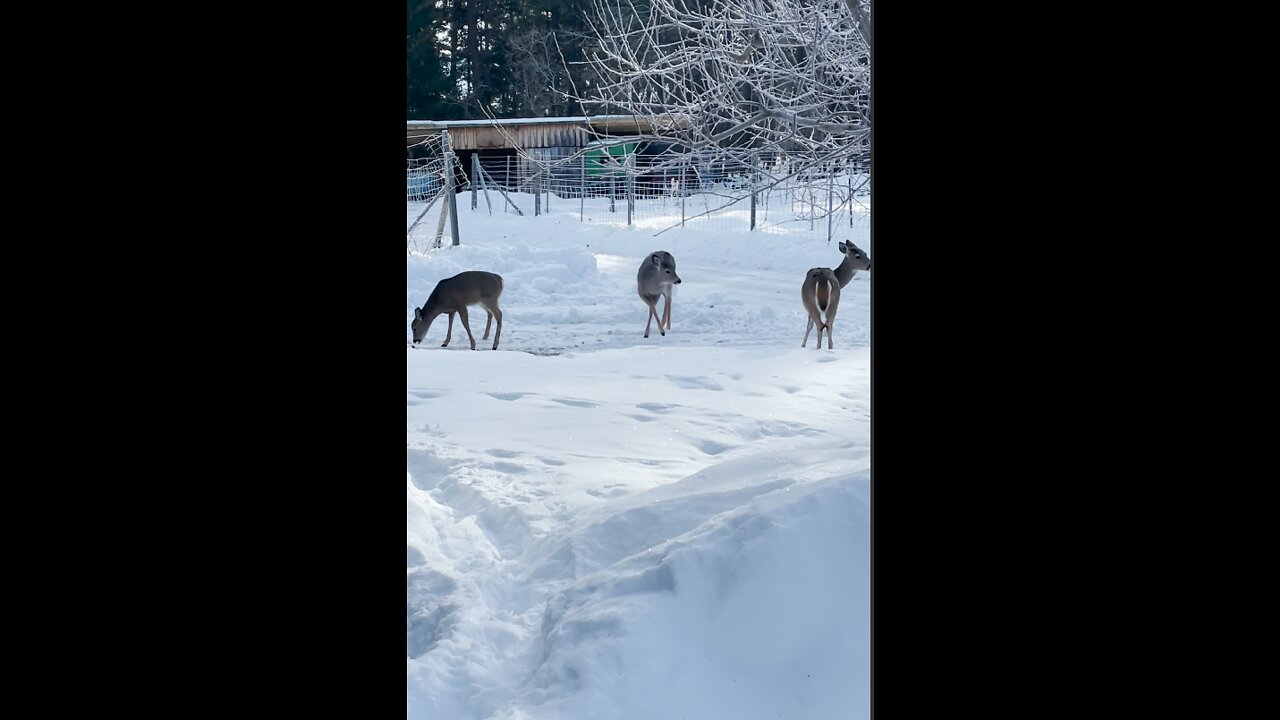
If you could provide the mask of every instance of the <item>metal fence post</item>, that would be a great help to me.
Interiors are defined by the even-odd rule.
[[[685,199],[689,189],[685,187],[686,177],[689,167],[689,162],[686,157],[684,165],[681,169],[681,174],[679,179],[681,196],[681,215],[682,213],[681,226],[683,227],[685,223]]]
[[[833,197],[834,167],[828,171],[828,197],[827,210],[828,214],[827,233],[827,242],[830,242],[832,235]]]
[[[635,179],[634,175],[636,163],[635,162],[635,154],[633,153],[627,155],[626,165],[627,171],[626,179],[627,205],[627,224],[631,226],[634,209],[634,193]]]
[[[433,244],[435,248],[441,247],[441,242],[450,208],[449,195],[452,185],[448,135],[447,130],[442,132],[442,152],[443,166],[442,185],[439,195],[442,201],[441,209]]]
[[[752,157],[751,170],[749,174],[749,179],[751,192],[750,203],[750,230],[756,229],[756,212],[757,198],[756,191],[757,179],[756,175],[757,171],[758,159],[753,153]]]
[[[460,240],[458,222],[458,217],[456,205],[456,193],[451,187],[449,196],[451,233],[452,239],[452,245],[456,246],[460,245]]]
[[[446,199],[450,223],[452,245],[456,246],[460,245],[457,216],[455,181],[455,160],[451,145],[450,137],[447,130],[442,130],[442,140],[444,151],[446,175]]]
[[[478,153],[473,153],[472,157],[470,182],[471,190],[471,210],[477,210],[477,186],[479,182],[479,174],[478,170],[479,162]]]

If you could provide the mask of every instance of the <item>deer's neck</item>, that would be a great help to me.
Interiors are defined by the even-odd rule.
[[[434,317],[442,312],[442,299],[441,286],[445,283],[442,280],[433,291],[426,302],[423,307],[423,312],[424,316]]]
[[[846,255],[842,262],[834,271],[841,288],[845,287],[851,280],[856,272],[853,268],[850,256]]]

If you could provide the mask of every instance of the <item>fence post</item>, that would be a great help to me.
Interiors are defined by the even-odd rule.
[[[492,205],[483,169],[477,159],[475,166],[476,177],[473,178],[473,182],[479,182],[488,208],[489,215],[492,216]]]
[[[448,215],[449,209],[449,203],[445,197],[442,203],[442,207],[433,241],[432,247],[437,248],[441,247],[441,241]],[[442,190],[441,195],[445,195],[448,191]]]
[[[456,205],[456,192],[451,188],[449,197],[452,244],[454,246],[460,245],[459,229],[458,224],[458,215]]]
[[[809,229],[812,233],[814,226],[817,204],[816,191],[813,187],[811,180],[807,185],[808,205],[807,216],[809,220]]]
[[[852,174],[848,174],[847,178],[849,217],[849,224],[851,229],[853,226],[853,213],[854,207],[852,181]]]
[[[540,185],[541,177],[540,173],[535,173],[532,178],[531,187],[534,196],[535,206],[535,216],[539,216],[541,213],[542,203],[541,205],[542,195]]]
[[[681,226],[683,227],[685,223],[685,200],[688,190],[685,186],[689,165],[689,162],[686,156],[684,165],[681,169],[681,174],[679,179],[681,196],[681,214],[682,212]]]
[[[827,241],[829,245],[832,235],[833,198],[834,167],[828,170],[828,197],[827,210],[828,214],[827,233]]]
[[[627,224],[631,226],[634,209],[634,192],[635,180],[634,175],[636,163],[635,162],[635,154],[633,153],[627,155],[626,164],[627,171],[626,178],[627,206]]]
[[[609,211],[612,213],[616,211],[615,205],[616,185],[616,176],[613,172],[612,168],[609,169],[610,174],[609,197],[610,201],[609,206]]]
[[[584,210],[586,189],[585,172],[585,154],[579,157],[580,163],[580,222],[584,222]]]
[[[450,208],[449,197],[452,190],[453,181],[448,130],[442,130],[442,152],[444,169],[442,179],[442,187],[440,193],[442,207],[433,244],[436,248],[441,247],[441,242]]]
[[[756,210],[757,200],[756,191],[757,179],[756,175],[757,171],[758,159],[753,153],[751,164],[751,171],[749,174],[749,178],[751,194],[750,201],[750,230],[754,230],[756,226]]]
[[[442,130],[442,138],[445,154],[445,159],[447,183],[446,188],[448,194],[446,198],[448,205],[448,213],[450,217],[450,225],[452,245],[457,247],[460,243],[459,238],[456,202],[456,190],[455,185],[456,179],[455,158],[451,146],[450,138],[447,130]]]

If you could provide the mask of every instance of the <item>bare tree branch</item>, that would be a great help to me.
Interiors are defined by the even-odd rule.
[[[747,166],[762,152],[786,152],[796,173],[811,167],[860,166],[865,171],[869,153],[869,114],[871,61],[869,0],[594,0],[587,22],[595,46],[586,58],[596,80],[591,88],[574,88],[574,99],[583,110],[602,108],[648,120],[648,138],[657,138],[702,161]]]

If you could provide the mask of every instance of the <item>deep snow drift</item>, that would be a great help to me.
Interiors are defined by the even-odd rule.
[[[448,318],[438,318],[420,347],[407,349],[407,717],[477,719],[857,718],[869,716],[869,332],[870,274],[860,272],[843,291],[832,350],[799,347],[806,323],[798,292],[807,268],[840,263],[835,239],[850,239],[872,254],[865,222],[838,230],[836,238],[684,228],[653,238],[654,229],[578,222],[576,204],[540,218],[469,209],[459,197],[462,246],[428,251],[437,208],[415,230],[417,252],[408,256],[405,330],[437,281],[467,269],[502,274],[504,327],[498,352],[483,340],[484,310],[470,311],[478,351],[472,352],[459,321],[449,348],[440,348]],[[684,283],[675,288],[671,331],[642,338],[647,309],[636,293],[635,272],[648,251],[671,251]],[[423,207],[409,205],[410,223]]]

